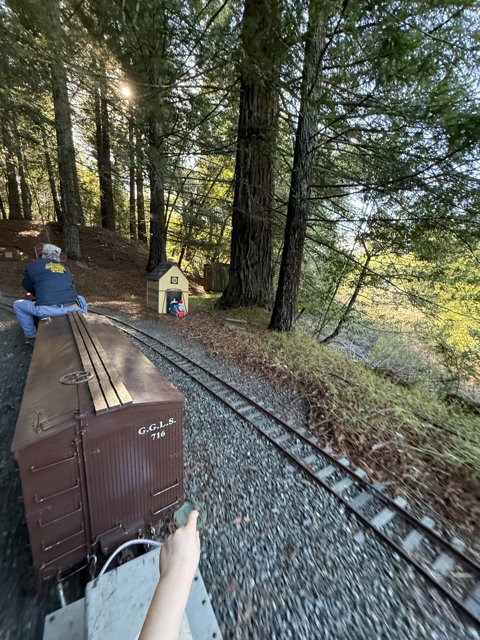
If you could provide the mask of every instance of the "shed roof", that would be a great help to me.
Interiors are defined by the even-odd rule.
[[[156,267],[148,274],[147,279],[154,280],[158,280],[173,267],[178,267],[177,263],[169,262],[163,262]]]

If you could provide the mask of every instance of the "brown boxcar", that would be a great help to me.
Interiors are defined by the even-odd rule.
[[[183,448],[182,433],[184,397],[129,340],[109,320],[99,316],[70,313],[66,316],[41,321],[27,379],[12,446],[19,468],[34,566],[43,579],[66,573],[90,554],[105,553],[124,540],[141,535],[153,526],[183,499]],[[93,374],[90,380],[79,384],[72,384],[90,376],[69,374],[86,371]]]

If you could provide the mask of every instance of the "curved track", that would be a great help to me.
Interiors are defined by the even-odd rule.
[[[246,421],[308,475],[311,480],[331,493],[370,530],[437,588],[471,620],[480,626],[480,565],[467,553],[464,542],[457,538],[448,539],[434,529],[434,522],[428,517],[419,518],[410,511],[405,500],[400,497],[389,497],[381,484],[371,481],[363,470],[355,467],[348,459],[337,456],[330,448],[321,448],[316,437],[309,434],[304,427],[287,421],[249,397],[236,386],[225,381],[202,365],[194,361],[150,334],[111,314],[100,313],[110,319],[127,335],[163,358],[194,380],[220,401]],[[0,302],[0,308],[12,309]],[[356,535],[361,542],[363,533]]]

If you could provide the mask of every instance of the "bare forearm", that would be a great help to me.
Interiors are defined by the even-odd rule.
[[[178,640],[183,615],[187,601],[191,585],[191,581],[179,580],[172,576],[166,576],[160,580],[156,589],[138,640]]]

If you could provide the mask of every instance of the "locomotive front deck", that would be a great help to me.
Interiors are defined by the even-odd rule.
[[[38,333],[19,414],[12,448],[20,470],[26,517],[35,568],[43,579],[66,573],[90,554],[107,553],[124,540],[147,533],[161,518],[183,500],[183,447],[182,434],[184,397],[126,337],[107,318],[71,313],[66,316],[40,322]],[[87,372],[94,375],[82,384],[91,375],[70,375],[76,372]]]

